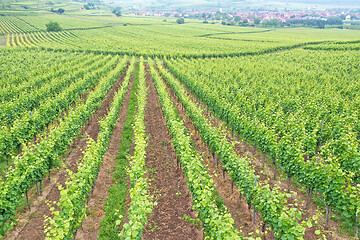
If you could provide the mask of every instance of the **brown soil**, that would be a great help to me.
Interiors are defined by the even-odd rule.
[[[30,35],[25,35],[26,41],[27,39],[27,44],[31,44],[29,45],[33,44],[29,36]]]
[[[19,221],[11,232],[7,233],[8,239],[45,239],[44,226],[44,222],[45,216],[50,216],[51,212],[49,209],[48,202],[57,202],[60,198],[60,192],[57,186],[59,183],[63,186],[67,179],[66,168],[76,172],[78,162],[83,158],[83,152],[86,148],[86,137],[90,137],[96,141],[99,130],[98,120],[106,116],[112,101],[114,94],[118,89],[123,80],[125,73],[124,73],[117,83],[116,82],[103,101],[102,106],[98,109],[96,111],[83,128],[80,135],[85,136],[80,138],[75,138],[75,148],[73,144],[69,154],[67,154],[65,161],[66,167],[61,168],[60,171],[51,173],[50,180],[47,178],[43,180],[44,190],[40,197],[36,197],[33,190],[29,191],[31,209],[22,214],[18,218]]]
[[[2,25],[0,25],[0,29],[6,34],[6,31]]]
[[[12,48],[13,45],[12,40],[13,36],[11,34],[9,38],[9,43]]]
[[[180,116],[183,120],[188,130],[195,145],[196,150],[200,153],[205,164],[208,168],[208,172],[214,181],[214,185],[225,205],[228,209],[232,216],[238,229],[240,229],[245,236],[248,236],[256,230],[261,228],[261,222],[258,215],[256,215],[256,226],[252,225],[253,210],[249,211],[248,205],[243,199],[239,202],[240,196],[239,191],[235,185],[233,185],[231,180],[227,173],[222,171],[222,167],[216,162],[214,166],[214,160],[212,155],[206,144],[203,143],[199,134],[195,127],[192,123],[191,119],[187,116],[186,112],[167,83],[164,81],[166,85],[172,99],[176,106]],[[266,235],[270,236],[270,233]]]
[[[119,149],[122,137],[122,133],[124,124],[126,119],[127,110],[134,77],[134,72],[132,78],[129,84],[128,91],[125,96],[124,103],[119,115],[119,119],[115,126],[109,145],[109,147],[103,160],[103,162],[95,184],[93,192],[88,201],[88,212],[91,212],[84,221],[81,228],[78,231],[75,239],[86,239],[88,240],[93,239],[97,239],[98,233],[100,226],[100,222],[105,213],[103,207],[107,197],[109,189],[113,183],[112,179],[114,172],[112,171],[116,164],[116,159]]]
[[[124,217],[119,227],[119,232],[122,232],[124,224],[129,222],[129,208],[131,203],[131,199],[129,194],[131,183],[130,184],[130,179],[129,175],[126,175],[126,179],[127,189],[125,205]],[[129,156],[133,156],[134,152],[134,148],[135,148],[134,142],[132,142],[130,147]],[[132,138],[133,140],[133,135]]]
[[[298,201],[301,211],[305,214],[302,219],[306,220],[316,215],[320,211],[315,203],[311,200],[307,209],[305,207],[307,198],[307,194],[296,186],[294,182],[289,183],[288,179],[283,180],[286,174],[279,172],[279,169],[275,168],[272,162],[267,155],[265,155],[259,150],[248,144],[238,137],[233,135],[231,129],[228,129],[228,133],[226,137],[232,142],[236,143],[234,148],[239,156],[247,158],[251,163],[255,170],[255,174],[259,176],[259,181],[268,181],[271,187],[278,185],[283,193],[289,191],[294,195],[288,199],[288,204],[294,204],[295,200]],[[184,84],[181,85],[188,91],[188,96],[203,109],[205,114],[211,122],[213,126],[222,126],[223,129],[226,129],[222,121],[213,115],[209,110],[206,105],[202,103],[188,90]],[[340,228],[340,222],[336,222],[330,219],[329,224],[330,226],[328,230],[324,232],[328,240],[329,239],[344,240],[349,238],[349,236],[345,237],[338,234]],[[319,239],[319,236],[314,233],[319,227],[312,227],[305,232],[305,240],[312,240]],[[325,226],[325,218],[320,216],[319,221],[322,226]],[[257,228],[261,231],[260,224]],[[255,220],[258,226],[259,221]],[[211,156],[211,162],[214,160]],[[198,144],[202,144],[200,140]],[[167,87],[172,92],[169,86]],[[178,100],[178,104],[181,105],[181,104]],[[273,178],[275,174],[276,179]],[[278,176],[281,175],[281,178]],[[191,123],[190,118],[189,121]],[[237,222],[236,217],[235,220]]]
[[[146,77],[148,88],[148,99],[145,114],[146,133],[148,137],[148,141],[146,162],[150,179],[150,191],[155,197],[158,204],[154,208],[148,223],[145,227],[143,235],[143,240],[152,239],[203,239],[203,234],[200,228],[183,219],[184,215],[190,216],[196,218],[196,213],[192,208],[192,200],[188,193],[188,189],[182,171],[178,169],[174,148],[171,143],[171,136],[167,129],[165,120],[154,84],[151,78],[147,63],[146,66],[147,72]]]
[[[20,34],[15,34],[16,36],[17,42],[18,40],[18,45],[24,45],[23,39],[21,37],[20,39]]]
[[[0,36],[0,46],[6,46],[6,38],[4,36]]]
[[[286,177],[287,175],[277,168],[270,159],[270,157],[260,151],[238,137],[233,135],[232,131],[228,128],[228,133],[226,137],[232,142],[235,142],[235,150],[238,155],[247,159],[251,162],[252,167],[254,167],[255,173],[259,177],[259,181],[268,182],[271,188],[279,185],[281,192],[288,192],[292,194],[291,198],[288,198],[288,207],[289,207],[296,202],[299,204],[299,209],[304,213],[302,220],[307,220],[312,218],[320,211],[315,203],[311,200],[308,207],[306,208],[307,195],[305,192],[303,187],[291,180]],[[330,226],[328,230],[322,230],[328,239],[344,240],[349,238],[338,234],[340,227],[340,222],[336,222],[331,220],[329,222]],[[213,126],[222,126],[222,129],[226,129],[222,121],[217,118],[212,114],[210,112],[207,107],[206,107],[198,102],[193,95],[190,95],[193,101],[197,102],[199,106],[206,110],[207,117],[211,120]],[[319,230],[319,227],[313,227],[305,231],[305,239],[310,240],[319,239],[319,235],[315,235],[315,230]],[[325,219],[322,215],[318,220],[323,228],[325,225]]]

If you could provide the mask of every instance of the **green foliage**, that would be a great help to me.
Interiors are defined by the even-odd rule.
[[[100,68],[105,65],[107,60],[111,60],[109,56],[101,61],[99,56],[95,57],[90,55],[79,59],[75,61],[70,61],[69,64],[60,64],[61,68],[55,68],[43,77],[36,78],[24,85],[20,85],[18,89],[14,88],[12,94],[2,95],[8,98],[25,90],[30,87],[36,89],[35,87],[53,80],[53,81],[36,90],[28,94],[21,95],[17,101],[3,109],[0,115],[0,122],[5,125],[9,126],[7,131],[0,131],[0,140],[6,144],[0,146],[0,156],[9,156],[15,154],[22,142],[26,142],[30,140],[34,137],[34,133],[39,134],[72,104],[76,102],[80,96],[86,92],[89,87],[93,87],[98,81],[97,76],[107,70],[107,68],[91,73],[90,70]],[[62,91],[67,87],[69,88],[65,91]],[[116,59],[112,59],[112,63]]]
[[[122,16],[121,9],[121,7],[117,7],[113,9],[112,12],[114,14],[116,14],[114,15],[118,17]]]
[[[62,30],[62,29],[59,24],[60,23],[54,22],[50,22],[46,24],[46,31],[51,32],[57,32]]]
[[[176,23],[180,24],[184,24],[185,22],[184,18],[178,18],[176,21]]]
[[[60,8],[56,10],[52,8],[51,9],[50,11],[54,13],[61,14],[62,14],[66,11],[62,8]]]
[[[123,221],[126,209],[125,202],[126,204],[128,184],[127,180],[128,158],[133,140],[133,127],[137,103],[137,98],[139,75],[139,64],[135,63],[135,71],[132,89],[129,101],[128,108],[126,115],[126,120],[123,127],[122,138],[116,162],[115,172],[113,178],[114,184],[110,187],[108,196],[104,206],[105,216],[101,220],[101,222],[98,239],[119,239],[118,233],[119,231],[119,226]]]
[[[117,80],[117,76],[113,69],[117,61],[110,61],[103,67],[92,73],[97,76],[91,80],[99,83],[96,88],[88,95],[87,100],[83,103],[70,110],[67,116],[57,125],[50,129],[48,135],[42,139],[35,145],[24,146],[23,154],[15,157],[13,167],[8,172],[5,180],[0,186],[0,211],[2,214],[0,220],[0,234],[2,235],[11,225],[15,212],[16,207],[19,206],[21,199],[25,192],[29,190],[34,185],[35,181],[42,181],[52,168],[58,164],[59,157],[66,153],[67,149],[74,139],[79,133],[84,124],[101,104],[101,100],[105,97],[108,91]],[[104,72],[109,74],[104,76]]]
[[[266,27],[279,27],[280,25],[280,23],[278,19],[270,19],[272,20],[265,21],[264,20],[262,24]]]
[[[226,133],[220,128],[213,127],[209,120],[201,113],[201,109],[189,98],[181,84],[167,71],[162,66],[158,60],[158,67],[161,73],[185,108],[188,115],[191,119],[194,125],[200,133],[201,138],[208,145],[210,150],[218,156],[222,160],[224,168],[246,198],[249,205],[253,205],[260,214],[264,222],[272,228],[278,238],[283,239],[303,239],[305,228],[299,225],[297,221],[301,219],[301,212],[295,209],[286,209],[283,204],[287,203],[286,194],[281,193],[277,188],[270,189],[269,185],[259,182],[255,188],[254,183],[254,171],[249,165],[249,159],[239,158],[233,147],[235,143],[229,141],[223,137]]]
[[[339,52],[310,52],[302,50],[294,50],[286,53],[260,56],[248,58],[205,60],[166,61],[168,68],[200,99],[238,134],[276,161],[277,166],[290,176],[296,178],[298,182],[308,189],[321,194],[323,201],[354,226],[356,225],[356,214],[359,194],[356,190],[355,184],[359,183],[359,171],[360,163],[357,132],[360,128],[358,123],[357,104],[354,88],[358,88],[358,83],[353,82],[353,60],[346,63],[342,59],[354,59],[359,53]],[[331,78],[326,72],[331,68]],[[322,89],[321,94],[315,89]],[[344,82],[349,82],[346,88]],[[249,77],[253,80],[248,82]]]
[[[131,186],[130,191],[130,198],[131,200],[129,208],[129,213],[128,215],[129,221],[123,225],[123,230],[118,235],[124,239],[141,239],[145,223],[147,223],[147,215],[151,213],[153,206],[158,203],[153,202],[148,190],[148,180],[146,176],[145,163],[146,155],[147,139],[145,131],[145,107],[147,99],[147,88],[145,82],[145,69],[142,56],[140,59],[139,79],[138,106],[138,111],[135,118],[134,131],[134,154],[131,158],[129,173],[130,182]]]
[[[183,122],[179,117],[176,109],[170,97],[165,85],[154,67],[153,59],[149,59],[150,70],[158,93],[169,131],[172,136],[176,154],[178,160],[181,164],[187,179],[189,190],[192,194],[194,208],[199,213],[199,218],[202,222],[207,236],[206,237],[210,239],[241,239],[243,238],[240,232],[234,228],[234,221],[227,209],[221,202],[214,187],[213,182],[204,165],[201,156],[198,154]]]
[[[59,186],[60,194],[60,199],[56,204],[60,212],[51,207],[53,218],[48,216],[44,219],[47,224],[45,231],[47,235],[47,239],[71,239],[75,233],[76,229],[80,227],[85,217],[86,209],[86,201],[91,192],[92,188],[100,169],[100,166],[107,150],[111,135],[117,121],[129,83],[132,73],[132,69],[130,66],[121,88],[115,95],[107,116],[105,119],[100,120],[100,130],[98,136],[97,142],[94,142],[93,139],[89,138],[87,149],[84,154],[84,157],[82,161],[79,165],[76,174],[68,170],[68,172],[70,179],[65,183],[66,187]],[[125,61],[126,63],[128,58],[124,57],[124,60],[115,68],[113,73],[111,74],[113,79],[117,79],[124,69]],[[132,67],[134,63],[134,58],[131,63]]]

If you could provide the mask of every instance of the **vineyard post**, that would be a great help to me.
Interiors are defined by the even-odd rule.
[[[326,223],[325,228],[328,229],[329,225],[329,220],[331,213],[331,208],[329,204],[325,203],[326,209]]]
[[[276,161],[273,161],[274,165],[274,180],[276,180],[276,174],[277,168]]]
[[[318,140],[315,152],[315,154],[317,154],[319,149],[320,143]],[[325,120],[322,120],[321,128],[320,135],[322,134]]]
[[[36,182],[37,196],[40,196],[40,192],[38,184],[38,182],[36,179],[35,184]]]
[[[358,240],[358,214],[356,211],[356,218],[355,233],[355,240]]]
[[[255,210],[255,206],[254,205],[253,214],[253,223],[255,226],[255,214],[256,214]],[[254,187],[258,186],[257,185],[257,175],[255,175],[255,180]]]
[[[34,138],[33,136],[34,140],[35,145],[36,143],[36,134],[34,132]],[[30,111],[30,118],[32,118],[32,111]]]
[[[250,221],[252,221],[251,210],[251,205],[252,204],[248,203],[248,208],[250,217]]]
[[[216,164],[216,156],[214,151],[213,153],[213,162],[215,166]]]
[[[262,168],[264,168],[265,164],[265,153],[264,152],[262,153],[263,157]]]
[[[288,188],[287,192],[290,193],[291,183],[291,177],[292,176],[288,175]]]
[[[308,195],[305,208],[307,209],[310,203],[312,194],[312,189],[307,189]]]
[[[27,190],[25,194],[26,197],[27,205],[30,210],[30,204],[29,203]]]

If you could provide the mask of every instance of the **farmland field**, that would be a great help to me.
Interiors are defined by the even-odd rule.
[[[174,18],[129,16],[116,17],[109,14],[87,15],[77,9],[79,3],[55,2],[56,6],[67,8],[68,14],[48,14],[48,3],[19,2],[14,5],[26,5],[29,10],[4,10],[0,18],[0,238],[7,239],[263,239],[358,239],[360,204],[360,31],[347,29],[271,28],[228,26],[187,19],[185,24],[177,24]],[[63,28],[59,31],[47,31],[45,24],[54,20]]]

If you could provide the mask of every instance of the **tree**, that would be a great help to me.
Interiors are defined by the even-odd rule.
[[[184,18],[179,18],[175,21],[179,24],[184,24],[185,22]]]
[[[317,25],[319,29],[324,29],[325,27],[325,26],[324,22],[318,22]]]
[[[254,18],[254,24],[260,24],[261,23],[261,19],[259,17],[255,17],[257,18]]]
[[[340,17],[329,17],[328,19],[327,17],[326,25],[342,25],[343,23]]]
[[[249,23],[248,19],[244,19],[243,22],[243,24],[245,24]]]
[[[121,7],[117,7],[113,9],[112,13],[116,15],[118,17],[122,16],[121,9]]]
[[[54,22],[50,22],[46,24],[46,29],[48,32],[55,31],[61,31],[62,29],[59,24],[60,23]]]
[[[64,9],[60,8],[56,11],[60,14],[62,14],[66,11]]]
[[[236,22],[240,22],[241,21],[241,17],[239,16],[235,16],[234,21]]]
[[[341,14],[340,17],[341,20],[346,20],[346,15],[345,14]]]
[[[271,19],[271,20],[263,22],[264,25],[267,26],[272,27],[276,27],[280,26],[280,23],[278,19]]]

